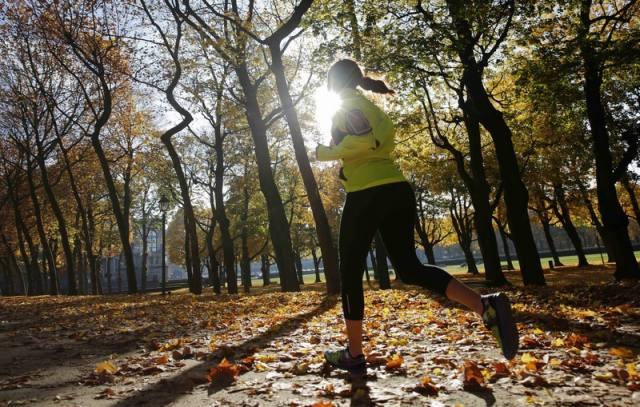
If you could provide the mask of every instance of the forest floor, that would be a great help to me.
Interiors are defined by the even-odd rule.
[[[104,406],[273,406],[462,405],[466,406],[579,405],[640,405],[640,285],[621,285],[612,282],[612,267],[594,266],[584,269],[564,267],[547,273],[548,287],[524,289],[515,271],[506,275],[515,285],[505,289],[511,297],[521,335],[521,351],[512,362],[501,357],[490,334],[484,329],[479,318],[432,294],[394,283],[394,290],[366,290],[366,349],[370,366],[366,378],[352,378],[323,364],[322,351],[345,343],[339,301],[325,296],[323,284],[305,285],[302,293],[278,293],[275,288],[255,288],[252,295],[193,296],[189,294],[87,297],[24,297],[0,298],[0,406],[19,405]],[[495,291],[482,287],[482,278],[462,276],[468,283],[484,292]]]

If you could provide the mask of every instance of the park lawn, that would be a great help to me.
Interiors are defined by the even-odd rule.
[[[490,399],[500,405],[636,405],[640,395],[639,285],[612,284],[612,266],[583,268],[568,267],[546,273],[548,287],[522,287],[517,272],[506,272],[514,286],[505,288],[511,298],[521,334],[521,352],[509,363],[498,354],[494,341],[476,316],[424,291],[393,282],[394,290],[366,289],[365,345],[371,367],[365,383],[326,368],[322,362],[322,350],[344,343],[339,300],[324,296],[324,284],[306,284],[301,293],[279,293],[276,286],[253,289],[251,295],[127,295],[96,297],[24,297],[0,298],[0,404],[129,406],[138,405],[204,406],[219,405],[336,405],[420,405],[434,403],[485,406]],[[462,279],[480,288],[482,278],[464,275]]]
[[[596,253],[586,255],[588,262],[593,266],[600,266],[608,260],[606,254],[601,255]],[[444,267],[444,269],[451,274],[458,276],[468,274],[467,268],[459,265],[449,265]],[[560,260],[564,266],[577,266],[578,262],[577,256],[572,255],[570,256],[560,256]],[[315,274],[304,274],[303,277],[305,284],[313,284],[315,281]],[[548,269],[548,261],[553,259],[550,257],[541,257],[541,263],[544,269]],[[252,283],[254,287],[262,286],[262,279],[253,279]],[[275,284],[279,284],[279,278],[273,276],[270,281]],[[478,269],[480,273],[484,273],[484,268],[483,264],[478,264]],[[513,264],[516,269],[519,267],[519,262],[514,259]],[[636,258],[640,260],[640,251],[635,251]],[[324,273],[321,272],[321,280],[325,281]],[[502,264],[506,270],[507,263],[503,261]],[[373,278],[373,272],[371,269],[370,272],[371,278]],[[561,266],[559,270],[564,269]]]

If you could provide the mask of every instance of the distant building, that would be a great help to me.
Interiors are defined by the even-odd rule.
[[[128,287],[126,273],[126,266],[124,256],[121,252],[120,255],[111,257],[103,257],[101,260],[101,272],[104,293],[113,292],[127,291]],[[147,269],[146,288],[154,288],[160,286],[162,279],[162,236],[160,230],[151,230],[149,233],[147,246]],[[141,239],[137,239],[132,242],[132,248],[134,260],[134,265],[138,288],[142,286],[142,243]],[[187,278],[187,274],[183,267],[170,262],[167,257],[167,281],[176,280],[183,280]]]

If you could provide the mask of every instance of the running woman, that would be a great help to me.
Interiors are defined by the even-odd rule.
[[[343,59],[335,63],[328,72],[328,88],[340,96],[342,103],[332,122],[332,141],[330,146],[319,145],[316,150],[317,159],[321,161],[342,160],[340,178],[347,193],[340,226],[339,246],[342,304],[348,340],[346,349],[325,352],[325,358],[332,366],[354,372],[364,371],[366,366],[362,348],[362,322],[364,313],[363,266],[374,233],[379,229],[396,274],[403,283],[421,286],[464,305],[481,316],[485,325],[493,334],[506,358],[513,359],[518,349],[518,335],[507,296],[502,293],[480,295],[438,267],[422,264],[416,256],[414,244],[414,224],[416,217],[416,204],[413,190],[390,156],[394,148],[395,127],[389,117],[359,91],[357,87],[380,94],[394,94],[384,82],[364,76],[359,66],[353,60]]]

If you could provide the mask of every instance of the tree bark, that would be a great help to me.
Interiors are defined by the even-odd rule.
[[[227,292],[234,295],[238,292],[237,281],[234,265],[235,253],[233,241],[230,231],[230,223],[226,213],[226,205],[224,199],[224,171],[225,167],[223,142],[224,138],[218,120],[218,125],[214,128],[215,138],[215,142],[214,146],[216,154],[215,168],[214,172],[215,176],[214,190],[215,202],[215,212],[216,220],[220,228],[220,234],[222,242],[223,256],[223,263],[227,280]]]
[[[29,188],[29,192],[35,217],[36,228],[41,244],[42,249],[46,258],[49,267],[50,273],[56,273],[56,265],[48,243],[48,239],[44,227],[45,222],[42,216],[40,203],[37,195],[35,183],[33,177],[33,170],[30,162],[26,162],[28,167],[26,171],[28,184]],[[42,288],[42,282],[39,267],[37,272],[32,273],[31,278],[35,280],[34,290],[38,293],[43,293]],[[58,295],[58,287],[54,284],[50,284],[50,295]],[[34,281],[30,281],[30,285],[34,284]]]
[[[207,232],[206,237],[207,250],[209,258],[209,276],[212,287],[215,294],[220,294],[221,290],[220,277],[218,271],[219,263],[215,255],[214,240],[216,223],[214,218],[211,219],[211,224]]]
[[[319,267],[320,259],[318,258],[317,251],[315,247],[316,246],[312,246],[311,251],[312,256],[314,265],[315,274],[316,278],[315,279],[315,283],[319,283],[321,282],[320,271]]]
[[[433,244],[430,243],[426,232],[418,220],[417,219],[415,229],[417,233],[420,240],[420,243],[423,247],[427,260],[428,264],[436,265],[436,262],[433,248]]]
[[[499,224],[498,223],[499,231],[500,233],[503,246],[504,255],[506,259],[507,263],[507,270],[514,270],[514,268],[511,257],[510,253],[510,249],[508,243],[507,237],[503,227]]]
[[[554,184],[554,193],[557,204],[552,206],[553,209],[556,216],[560,221],[570,239],[578,257],[578,267],[585,267],[589,265],[582,244],[581,240],[575,227],[571,219],[569,207],[566,202],[565,194],[563,186],[560,184]]]
[[[545,285],[545,279],[543,274],[528,215],[528,193],[520,175],[520,170],[512,140],[512,134],[501,112],[494,107],[482,81],[482,68],[475,59],[474,52],[474,41],[470,25],[465,16],[468,11],[466,3],[460,0],[447,0],[454,28],[459,41],[458,48],[459,57],[464,67],[463,78],[464,85],[467,90],[470,103],[479,121],[492,137],[494,145],[504,192],[504,198],[507,209],[507,217],[520,265],[524,285]]]
[[[304,285],[303,267],[302,262],[301,255],[299,250],[295,250],[294,252],[295,258],[295,263],[297,272],[298,280],[300,285]]]
[[[193,271],[191,258],[190,245],[190,234],[186,231],[187,225],[188,220],[184,216],[183,220],[185,227],[184,245],[185,255],[185,267],[187,275],[187,278],[190,289],[190,292],[193,285]]]
[[[619,201],[615,186],[616,182],[609,143],[609,136],[605,121],[606,113],[601,97],[603,62],[593,45],[589,35],[591,23],[591,0],[581,0],[580,16],[581,26],[577,36],[584,72],[584,90],[588,119],[593,140],[598,206],[604,228],[616,262],[616,269],[614,275],[617,280],[629,278],[640,278],[640,268],[634,254],[627,229],[629,221]]]
[[[492,210],[490,202],[490,188],[487,181],[482,152],[481,136],[479,122],[471,107],[463,104],[464,121],[469,141],[469,147],[471,179],[467,186],[474,210],[473,218],[476,231],[478,244],[480,249],[484,264],[486,280],[495,285],[503,285],[508,283],[502,271],[495,232],[492,225]]]
[[[267,286],[270,285],[270,263],[268,254],[262,254],[261,257],[261,261],[262,265],[261,270],[262,272],[263,286]]]
[[[8,272],[9,285],[9,289],[12,295],[17,295],[18,291],[15,286],[15,277],[13,276],[12,269],[15,270],[19,277],[20,271],[16,257],[15,252],[9,243],[4,233],[0,233],[3,243],[5,246],[8,254],[9,260],[7,274]]]
[[[389,271],[387,260],[387,252],[385,247],[381,236],[379,231],[375,233],[374,241],[375,239],[376,266],[376,270],[377,278],[379,285],[381,289],[391,289]]]
[[[259,184],[266,201],[269,223],[269,230],[280,278],[280,285],[284,291],[299,291],[299,284],[295,269],[293,252],[289,227],[281,197],[274,179],[271,167],[271,161],[266,134],[266,128],[258,101],[257,88],[251,81],[246,64],[246,62],[234,67],[240,84],[244,92],[246,108],[245,112],[254,143],[254,149],[258,171]]]
[[[149,233],[148,229],[146,216],[143,216],[142,233],[142,246],[141,279],[141,293],[146,293],[146,286],[148,270],[147,271],[148,265],[148,233]]]
[[[241,273],[241,279],[243,287],[243,291],[246,293],[250,293],[251,281],[251,272],[250,267],[251,261],[249,257],[248,240],[248,234],[244,225],[241,232],[241,259],[240,263]]]
[[[464,254],[467,267],[468,273],[473,274],[479,274],[475,260],[471,249],[472,237],[472,233],[471,222],[467,211],[469,208],[464,196],[456,196],[452,190],[452,200],[450,208],[450,214],[454,228],[456,232],[458,242]]]
[[[628,174],[621,178],[621,182],[627,193],[629,198],[636,222],[640,225],[640,204],[639,206],[637,195],[634,187],[631,183]]]
[[[32,238],[19,210],[17,201],[13,200],[14,210],[14,219],[15,217],[19,246],[25,267],[27,276],[25,293],[28,295],[37,295],[42,294],[37,289],[35,278],[40,275],[38,260],[38,254]],[[27,245],[25,248],[25,241]]]
[[[112,282],[112,265],[111,267],[112,257],[108,255],[106,262],[107,269],[106,274],[108,290],[108,291],[110,295],[113,291]]]
[[[340,280],[338,268],[338,257],[336,248],[332,240],[332,235],[327,216],[309,160],[296,110],[290,94],[289,87],[285,74],[280,43],[270,44],[270,51],[272,59],[271,69],[276,79],[276,84],[279,96],[290,131],[293,146],[296,159],[314,218],[317,234],[323,260],[325,277],[327,282],[327,291],[329,295],[340,293]]]
[[[543,208],[539,211],[541,212],[537,212],[539,220],[543,229],[544,234],[555,265],[556,267],[564,265],[560,260],[556,248],[551,232],[550,227],[550,221]]]
[[[592,225],[595,227],[605,247],[608,259],[606,260],[609,262],[614,262],[615,260],[614,254],[613,250],[609,241],[609,236],[605,232],[604,228],[597,215],[592,202],[586,190],[586,187],[580,183],[579,186],[584,203],[589,213]]]

